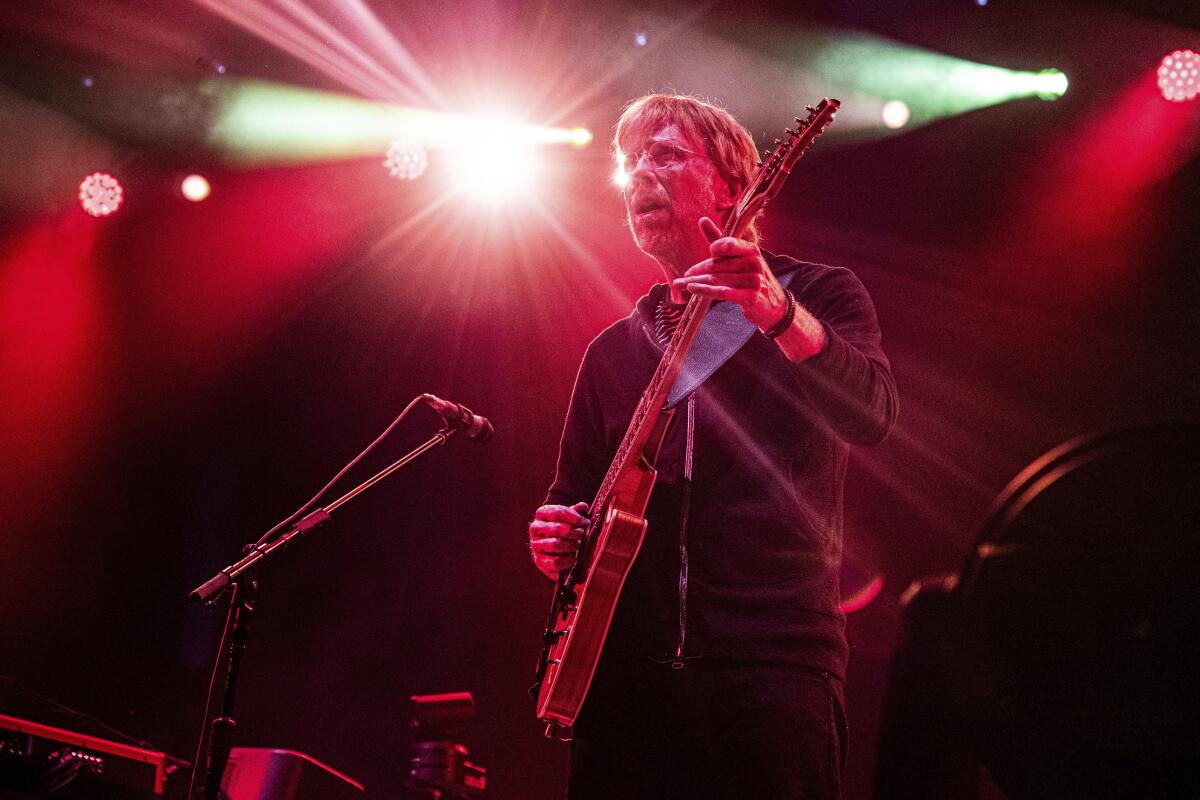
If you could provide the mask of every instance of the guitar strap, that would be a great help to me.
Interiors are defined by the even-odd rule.
[[[667,398],[665,408],[673,408],[696,389],[747,342],[758,329],[744,317],[740,307],[736,303],[725,302],[712,305],[702,322],[680,372]],[[788,288],[799,269],[794,269],[777,278],[781,286]]]

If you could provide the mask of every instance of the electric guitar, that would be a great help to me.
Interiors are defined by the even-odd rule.
[[[647,524],[644,515],[656,477],[655,465],[662,441],[675,410],[664,406],[704,317],[712,303],[711,298],[693,295],[632,417],[631,422],[590,508],[592,521],[573,568],[563,573],[557,582],[544,635],[544,646],[536,668],[537,718],[547,723],[547,737],[563,738],[578,716],[593,676],[622,587],[644,539]],[[797,116],[798,130],[785,130],[785,140],[775,139],[775,149],[766,156],[753,180],[742,192],[729,217],[723,235],[739,237],[779,190],[795,164],[833,119],[841,103],[826,97],[802,119]]]

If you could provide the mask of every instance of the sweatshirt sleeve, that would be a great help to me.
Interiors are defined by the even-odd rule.
[[[591,503],[608,467],[607,449],[604,434],[605,427],[594,374],[592,352],[590,347],[579,368],[565,421],[561,440],[555,477],[547,496],[546,503],[570,505],[581,501]]]
[[[847,441],[857,444],[879,444],[894,426],[898,413],[897,391],[888,360],[881,347],[881,336],[874,306],[864,286],[851,271],[841,268],[823,267],[805,282],[803,273],[793,289],[798,302],[823,324],[826,341],[820,353],[795,365],[802,389],[819,412],[837,434]]]

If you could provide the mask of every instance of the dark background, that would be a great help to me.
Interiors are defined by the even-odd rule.
[[[1176,106],[1156,96],[1154,69],[1167,51],[1200,45],[1195,8],[1161,6],[1153,19],[1110,4],[1072,5],[994,2],[722,4],[690,8],[479,3],[378,6],[377,13],[453,97],[472,97],[489,79],[540,88],[526,110],[538,121],[586,95],[561,122],[597,133],[590,149],[555,151],[539,209],[517,206],[494,216],[455,201],[430,211],[439,167],[411,186],[390,180],[377,157],[257,168],[229,165],[185,135],[153,137],[79,111],[55,81],[87,74],[189,75],[219,60],[228,73],[341,91],[336,82],[194,5],[43,3],[6,11],[0,154],[0,476],[0,674],[191,759],[221,616],[186,604],[184,595],[312,493],[420,392],[435,392],[490,416],[498,431],[489,445],[456,440],[352,504],[329,526],[262,572],[262,597],[241,682],[238,742],[303,750],[364,782],[374,797],[398,796],[407,761],[407,696],[469,689],[479,709],[465,739],[497,799],[557,796],[566,751],[543,739],[527,694],[550,586],[527,562],[524,525],[546,491],[575,367],[588,340],[626,311],[657,273],[627,240],[606,141],[622,102],[651,89],[696,92],[726,104],[763,141],[800,109],[761,107],[755,73],[702,78],[711,41],[740,42],[756,58],[786,47],[793,27],[813,23],[867,32],[974,61],[1018,69],[1062,68],[1072,89],[1055,103],[1023,98],[878,138],[830,135],[811,151],[768,215],[768,248],[855,269],[874,297],[903,404],[898,429],[882,447],[855,451],[846,489],[846,590],[883,576],[881,597],[850,618],[848,799],[868,796],[879,710],[899,622],[899,596],[911,580],[956,569],[1005,482],[1045,449],[1091,430],[1194,417],[1199,402],[1197,299],[1200,101]],[[92,169],[121,171],[129,199],[118,216],[97,222],[78,212],[73,187]],[[437,419],[422,406],[359,472],[360,478],[431,434]],[[0,686],[0,710],[77,727],[20,691]],[[191,169],[209,175],[215,194],[197,206],[171,195],[172,182]],[[637,49],[633,32],[646,30],[651,46]]]

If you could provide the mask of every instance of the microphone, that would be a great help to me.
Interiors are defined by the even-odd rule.
[[[431,394],[425,393],[420,396],[449,426],[462,432],[469,438],[483,442],[489,440],[495,429],[488,419],[480,415],[475,414],[465,406],[447,401]]]

